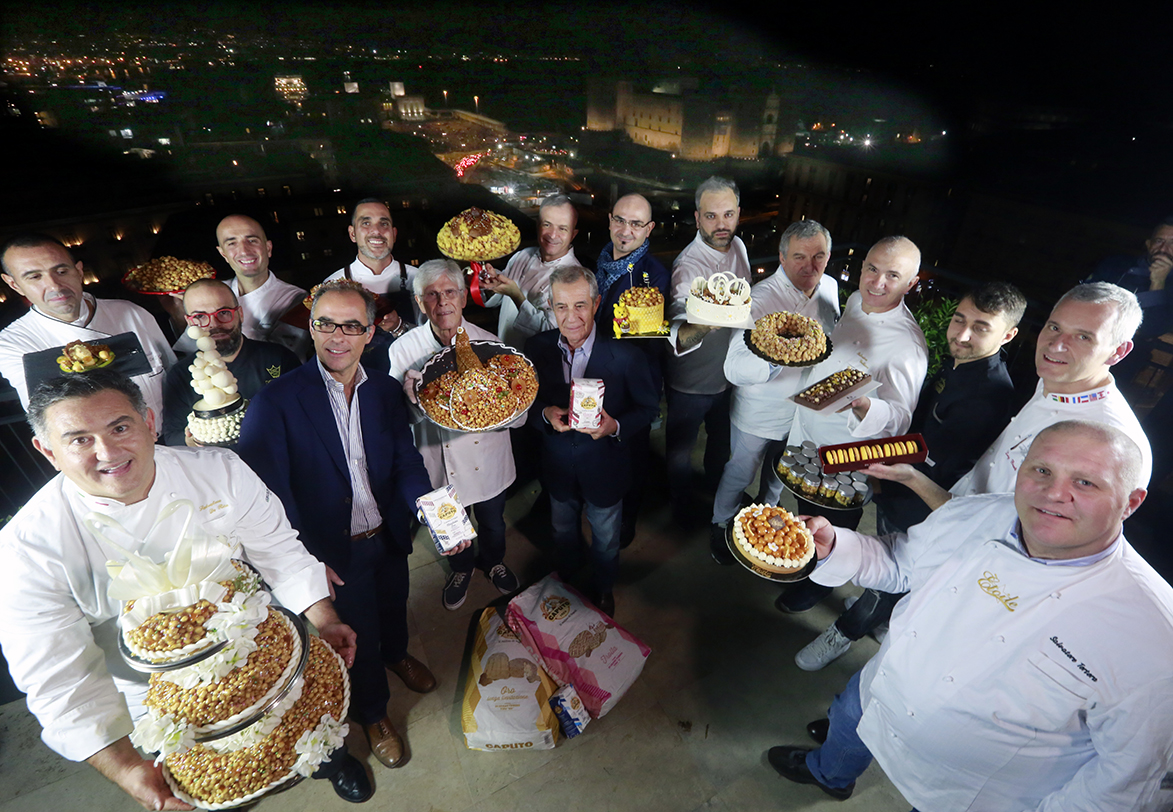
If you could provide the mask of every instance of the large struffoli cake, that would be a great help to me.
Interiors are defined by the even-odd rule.
[[[812,362],[827,352],[827,340],[826,335],[817,320],[791,312],[783,311],[764,316],[756,321],[750,335],[754,347],[763,355],[779,363],[801,363]]]
[[[622,293],[615,308],[616,316],[626,318],[629,333],[653,333],[663,328],[665,303],[663,295],[656,287],[639,287],[628,289]]]
[[[740,551],[754,563],[777,573],[788,574],[800,571],[810,562],[814,555],[814,538],[804,524],[783,508],[755,504],[742,509],[734,518],[733,536]]]
[[[466,210],[448,221],[441,229],[437,237],[438,248],[445,256],[462,261],[489,261],[509,254],[516,250],[520,242],[520,231],[514,223],[501,215],[474,207]]]
[[[300,776],[309,776],[343,742],[349,694],[348,677],[340,657],[320,639],[306,635],[301,620],[270,605],[269,594],[260,590],[260,576],[232,558],[239,550],[222,538],[183,536],[161,564],[111,544],[127,558],[107,564],[112,577],[109,596],[124,603],[119,625],[127,661],[141,670],[153,669],[144,705],[147,712],[137,720],[130,741],[145,751],[157,753],[173,793],[184,802],[206,809],[221,809],[245,804]],[[100,537],[117,522],[105,516],[90,513],[85,522]],[[178,500],[164,509],[159,522],[182,509],[195,510],[189,500]]]
[[[703,322],[741,326],[747,323],[751,316],[751,291],[749,282],[726,272],[717,272],[707,279],[698,277],[693,280],[686,302],[686,315]]]

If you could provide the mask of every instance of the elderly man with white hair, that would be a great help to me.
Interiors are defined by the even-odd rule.
[[[451,569],[441,595],[445,609],[454,610],[464,604],[474,565],[480,567],[500,593],[507,594],[517,589],[518,580],[505,563],[505,523],[503,513],[507,489],[515,477],[514,459],[507,427],[488,432],[468,433],[450,431],[426,419],[416,400],[415,389],[423,365],[444,347],[451,345],[460,327],[474,340],[498,341],[498,337],[468,322],[462,315],[468,298],[464,277],[458,265],[450,260],[434,260],[422,263],[413,281],[414,296],[427,323],[403,336],[389,347],[390,375],[404,385],[410,407],[415,444],[424,460],[433,488],[452,484],[465,507],[469,507],[478,525],[478,553],[471,548],[449,557]],[[522,425],[526,418],[524,412],[510,425]]]

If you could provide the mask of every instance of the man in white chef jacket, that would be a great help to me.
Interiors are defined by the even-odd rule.
[[[1078,284],[1059,299],[1039,333],[1034,360],[1039,378],[1035,393],[968,472],[948,492],[908,465],[871,465],[867,470],[871,476],[903,482],[935,510],[952,497],[1011,491],[1033,437],[1046,426],[1064,420],[1091,420],[1119,428],[1139,446],[1142,457],[1141,485],[1147,488],[1152,469],[1151,446],[1135,414],[1117,387],[1111,369],[1132,351],[1133,337],[1142,320],[1142,309],[1134,293],[1108,282]]]
[[[954,499],[907,532],[882,540],[833,526],[821,517],[810,520],[820,564],[811,577],[829,586],[853,582],[891,592],[911,590],[893,612],[890,632],[879,651],[832,704],[827,739],[822,748],[774,747],[767,756],[773,767],[790,780],[817,785],[836,798],[846,798],[873,755],[904,797],[921,810],[1038,810],[1042,812],[1167,812],[1173,801],[1173,590],[1135,551],[1122,535],[1122,522],[1145,500],[1138,445],[1117,428],[1088,421],[1063,421],[1040,431],[1018,471],[1014,494],[991,494]]]
[[[217,250],[233,271],[234,278],[226,282],[237,298],[243,312],[242,331],[247,338],[257,341],[270,341],[287,347],[302,359],[307,357],[312,345],[308,332],[281,322],[281,318],[291,309],[301,304],[307,293],[304,289],[281,280],[269,267],[273,246],[259,222],[247,216],[235,214],[223,218],[216,227]]]
[[[471,340],[498,341],[494,335],[468,322],[462,315],[467,299],[464,275],[453,260],[434,260],[423,263],[413,281],[419,306],[428,321],[390,346],[390,375],[402,383],[411,406],[413,436],[434,488],[452,484],[463,505],[470,509],[477,522],[476,554],[472,548],[448,557],[451,569],[442,592],[442,604],[451,611],[464,604],[474,566],[478,566],[502,595],[515,591],[519,585],[516,577],[504,562],[506,535],[504,514],[506,490],[515,479],[515,465],[508,428],[472,433],[450,431],[426,419],[416,400],[415,387],[424,364],[454,340],[458,328],[463,328]],[[509,425],[524,423],[526,412]]]
[[[809,370],[804,386],[849,367],[868,374],[881,385],[872,394],[854,399],[847,411],[796,409],[788,444],[799,445],[806,439],[822,446],[900,435],[907,432],[927,370],[927,347],[922,331],[903,300],[916,281],[920,263],[920,250],[906,237],[895,236],[881,239],[869,250],[861,269],[859,290],[851,295],[840,319],[830,336],[834,348],[829,358]],[[831,591],[808,580],[793,585],[779,596],[775,605],[781,612],[794,613],[807,611]],[[860,521],[862,510],[840,512],[840,521],[854,528]],[[800,501],[800,512],[819,514],[824,510],[815,503]]]
[[[29,312],[0,332],[0,372],[18,393],[22,407],[28,409],[29,395],[23,364],[24,354],[54,348],[60,348],[75,340],[100,343],[115,335],[132,332],[138,337],[151,370],[133,378],[143,392],[148,406],[157,416],[162,414],[164,373],[177,359],[154,318],[144,309],[128,301],[96,298],[83,292],[83,268],[62,244],[48,235],[31,233],[11,237],[0,251],[1,278],[16,292],[27,299],[32,306]]]
[[[177,499],[188,499],[196,506],[192,526],[239,543],[284,606],[306,615],[349,664],[353,659],[355,636],[332,609],[325,567],[305,550],[279,504],[260,480],[235,454],[221,449],[179,450],[154,445],[154,415],[133,382],[113,371],[99,370],[42,383],[34,392],[28,409],[36,447],[60,472],[0,530],[0,641],[13,678],[42,726],[44,743],[71,761],[87,761],[148,809],[188,809],[169,790],[157,766],[137,754],[128,737],[146,691],[145,675],[129,670],[117,652],[119,602],[108,597],[107,560],[126,560],[84,524],[91,513],[103,514],[121,527],[105,530],[111,541],[159,563],[174,548],[189,512],[181,509],[152,529],[164,508]],[[362,767],[350,757],[340,769],[347,780],[366,782]]]
[[[490,272],[482,287],[494,294],[486,299],[486,307],[500,307],[497,333],[501,341],[520,351],[529,337],[557,327],[549,302],[550,275],[556,268],[581,265],[574,252],[572,243],[577,233],[577,211],[566,195],[557,195],[544,199],[540,206],[538,217],[538,245],[517,251],[499,273]]]
[[[743,337],[744,330],[736,330],[730,341],[724,365],[725,376],[734,386],[731,405],[731,458],[725,465],[714,501],[711,538],[711,554],[721,564],[735,563],[725,541],[725,527],[740,508],[741,495],[761,469],[760,502],[777,505],[782,489],[781,480],[767,472],[777,452],[784,447],[797,406],[789,398],[802,388],[806,369],[772,364],[750,351]],[[824,272],[831,252],[831,236],[825,227],[810,219],[791,224],[781,235],[779,246],[779,269],[752,289],[752,316],[755,320],[774,312],[789,311],[815,319],[829,335],[839,315],[838,283]]]

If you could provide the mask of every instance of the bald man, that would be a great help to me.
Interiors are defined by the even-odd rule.
[[[269,268],[273,246],[259,222],[247,216],[235,214],[224,218],[216,228],[217,250],[234,272],[234,278],[227,283],[242,308],[242,330],[245,337],[258,341],[274,341],[286,346],[304,358],[308,352],[309,339],[305,332],[280,323],[281,317],[306,297],[306,290],[280,280]]]

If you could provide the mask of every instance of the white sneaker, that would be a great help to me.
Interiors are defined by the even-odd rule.
[[[796,665],[801,669],[807,671],[818,671],[848,651],[852,642],[840,633],[836,625],[832,624],[822,634],[796,654],[795,659]]]

